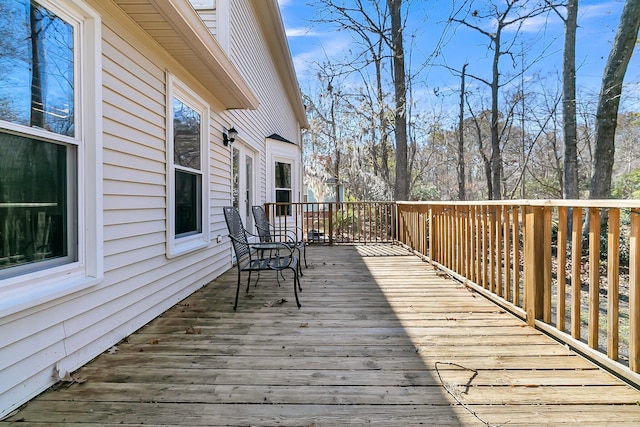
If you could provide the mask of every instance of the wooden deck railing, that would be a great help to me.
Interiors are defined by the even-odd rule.
[[[398,203],[398,240],[410,247],[437,266],[447,271],[474,289],[484,293],[531,324],[545,331],[635,384],[640,384],[640,253],[640,203],[617,201],[516,201],[497,203]]]
[[[394,202],[329,202],[325,203],[265,203],[265,210],[270,221],[278,231],[291,230],[297,229],[309,243],[389,243],[395,241],[396,213],[396,206]]]
[[[500,305],[631,382],[640,385],[640,201],[530,201],[464,203],[460,202],[367,202],[265,204],[270,221],[282,230],[299,227],[309,243],[400,243],[406,245],[437,267],[447,272],[474,290],[482,293]]]

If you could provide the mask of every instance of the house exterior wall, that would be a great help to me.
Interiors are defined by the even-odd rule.
[[[290,110],[294,108],[284,92],[284,85],[274,66],[249,0],[227,0],[234,25],[230,35],[229,52],[231,59],[261,102],[255,111],[225,109],[222,102],[178,61],[170,55],[111,0],[85,0],[101,18],[102,100],[102,222],[103,278],[96,284],[0,317],[0,418],[53,384],[55,375],[73,371],[108,349],[231,267],[231,250],[221,208],[231,202],[231,149],[222,145],[221,136],[223,127],[235,126],[241,133],[240,140],[255,150],[259,170],[256,203],[268,200],[265,165],[267,135],[277,132],[300,143],[300,124]],[[209,147],[206,154],[210,163],[209,184],[209,243],[206,247],[174,257],[167,256],[167,76],[169,72],[205,100],[210,106]],[[207,25],[215,26],[216,18],[208,11]],[[300,156],[299,146],[292,155]]]
[[[256,110],[230,110],[228,116],[230,124],[242,123],[244,127],[235,126],[241,131],[241,140],[260,153],[267,153],[269,141],[267,137],[275,133],[281,135],[296,144],[287,148],[290,156],[301,158],[301,139],[300,128],[304,125],[297,121],[285,89],[286,83],[279,77],[277,67],[267,48],[265,32],[274,31],[274,28],[262,28],[253,5],[261,0],[231,0],[231,42],[230,51],[232,60],[252,88],[254,88],[260,104]],[[273,166],[267,164],[267,157],[262,155],[257,170],[260,186],[256,204],[273,201],[272,195]]]

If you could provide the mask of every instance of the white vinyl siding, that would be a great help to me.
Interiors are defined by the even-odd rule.
[[[87,245],[100,255],[87,267],[99,272],[104,264],[104,280],[55,299],[49,298],[27,308],[16,308],[12,314],[0,316],[0,418],[52,384],[55,367],[62,373],[77,369],[231,267],[231,250],[221,208],[231,201],[231,149],[222,145],[221,134],[223,127],[237,126],[240,138],[254,156],[256,203],[266,200],[266,136],[276,133],[299,143],[299,129],[265,42],[251,5],[245,0],[225,0],[232,10],[230,38],[238,38],[231,58],[244,78],[259,97],[260,105],[257,110],[227,110],[214,92],[165,50],[113,1],[88,0],[102,18],[102,39],[96,41],[95,52],[101,59],[91,61],[100,84],[94,88],[96,105],[89,114],[96,119],[96,166],[85,172],[86,194],[95,186],[95,208],[87,210],[86,217],[94,221],[84,227],[95,236],[86,235]],[[212,207],[202,221],[209,229],[209,244],[199,250],[171,258],[167,258],[168,203],[169,185],[167,171],[167,101],[170,97],[167,86],[167,73],[173,74],[210,105],[208,138],[210,142],[201,155],[210,163],[210,171],[202,177],[209,187],[203,198]],[[291,157],[299,156],[298,147],[289,143]],[[238,14],[249,14],[238,21]],[[246,21],[247,28],[237,27]]]
[[[275,202],[273,188],[268,182],[273,180],[273,163],[265,154],[268,150],[266,139],[269,135],[276,133],[299,145],[300,141],[300,129],[285,89],[285,84],[280,77],[266,41],[264,31],[273,31],[273,29],[262,30],[249,0],[228,0],[230,4],[230,22],[234,22],[230,29],[231,35],[230,54],[232,60],[259,98],[259,107],[255,110],[233,110],[228,112],[227,122],[239,130],[242,141],[254,150],[263,154],[254,161],[254,173],[256,181],[259,185],[255,190],[255,203]],[[299,146],[288,144],[289,157],[301,157],[301,152]],[[231,194],[228,194],[227,203],[231,202]],[[293,197],[297,202],[297,194],[294,190]]]
[[[214,0],[214,7],[195,7],[201,19],[218,42],[225,52],[229,53],[230,39],[230,23],[229,14],[230,2],[233,0]]]

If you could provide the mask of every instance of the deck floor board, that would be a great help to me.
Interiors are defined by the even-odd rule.
[[[402,256],[398,249],[360,248],[354,246],[308,247],[309,267],[302,278],[301,309],[295,307],[290,273],[277,286],[276,276],[263,273],[257,286],[251,286],[249,294],[242,292],[237,313],[232,310],[237,270],[230,270],[119,344],[116,351],[107,352],[73,374],[84,383],[56,387],[42,394],[1,424],[61,426],[95,425],[198,426],[233,425],[325,426],[358,425],[401,426],[424,425],[522,425],[640,425],[640,392],[604,371],[458,283],[440,275],[416,256]]]

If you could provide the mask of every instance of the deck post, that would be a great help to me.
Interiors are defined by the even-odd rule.
[[[542,319],[544,314],[544,280],[545,276],[544,257],[544,243],[545,239],[544,234],[544,207],[538,206],[530,206],[526,208],[525,220],[524,257],[524,266],[525,274],[524,283],[526,320],[529,325],[534,326],[536,319]]]

